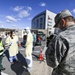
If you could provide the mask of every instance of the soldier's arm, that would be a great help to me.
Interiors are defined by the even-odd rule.
[[[49,44],[45,54],[46,56],[47,65],[53,68],[57,65],[55,59],[56,61],[55,53],[56,55],[55,51],[56,53],[55,48],[55,41],[53,40],[51,40]]]
[[[66,46],[64,45],[63,41],[58,38],[58,39],[55,38],[51,40],[46,51],[46,57],[47,65],[53,68],[57,67],[61,61],[63,57],[66,50]]]

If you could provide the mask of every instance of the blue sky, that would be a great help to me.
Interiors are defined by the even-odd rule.
[[[31,26],[31,21],[34,16],[43,11],[46,10],[46,9],[51,11],[52,12],[56,13],[56,14],[62,10],[65,9],[69,9],[75,18],[75,0],[0,0],[0,29],[1,27],[4,28],[18,28],[23,29],[29,26],[30,28]]]

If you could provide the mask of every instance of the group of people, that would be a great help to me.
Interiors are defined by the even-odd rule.
[[[56,29],[57,27],[60,32],[56,34],[53,35],[48,43],[47,47],[48,45],[48,47],[45,54],[46,56],[47,65],[53,68],[53,70],[52,75],[75,75],[75,37],[74,39],[75,35],[75,23],[74,18],[69,10],[65,9],[67,10],[64,10],[58,13],[55,17],[55,24],[54,26]],[[18,61],[17,57],[18,51],[18,38],[15,34],[15,33],[11,31],[9,36],[6,38],[6,42],[5,40],[7,47],[8,45],[9,59],[10,63],[14,64],[13,63],[13,59],[14,60]],[[28,65],[27,69],[30,70],[32,66],[32,50],[33,48],[34,50],[33,45],[35,45],[36,39],[33,44],[33,36],[29,28],[27,26],[26,30],[27,34],[27,38],[25,46],[25,58]],[[2,56],[4,48],[4,47],[2,43],[2,38],[0,38],[0,71],[4,69],[1,63],[2,63]]]
[[[10,63],[12,64],[14,59],[15,60],[17,61],[18,47],[17,42],[18,44],[18,38],[13,31],[10,31],[9,35],[7,36],[5,41],[5,45],[4,45],[2,40],[2,36],[0,36],[0,75],[1,75],[1,71],[4,70],[5,70],[5,69],[2,64],[2,60],[5,48],[5,46],[8,46],[9,58]]]
[[[75,75],[75,21],[73,16],[70,11],[66,9],[67,10],[64,10],[60,12],[56,15],[54,21],[55,19],[55,23],[54,27],[58,29],[59,32],[55,34],[54,34],[49,43],[45,54],[46,56],[47,65],[53,68],[52,74],[50,75]]]
[[[6,37],[5,43],[5,47],[8,47],[9,58],[9,62],[12,64],[14,64],[14,60],[17,61],[19,61],[17,57],[18,51],[18,49],[19,39],[17,35],[16,36],[14,31],[10,31],[9,35]],[[25,58],[28,66],[26,68],[29,72],[32,66],[32,55],[33,43],[34,45],[33,40],[33,36],[29,28],[27,27],[26,29],[27,37],[25,45]],[[3,68],[2,61],[3,54],[4,50],[4,46],[2,42],[2,37],[0,37],[0,71],[5,70],[5,68]],[[35,42],[35,41],[34,40],[34,42]]]

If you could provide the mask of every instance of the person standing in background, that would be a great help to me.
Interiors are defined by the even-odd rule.
[[[26,47],[25,50],[25,56],[27,57],[25,57],[28,67],[27,65],[27,69],[29,72],[32,66],[32,54],[33,42],[33,37],[31,32],[28,26],[27,28],[26,26],[27,38],[25,46]]]
[[[36,43],[36,36],[35,32],[32,33],[33,37],[33,50],[34,52],[34,48]]]
[[[6,44],[10,47],[8,48],[9,54],[9,59],[10,63],[14,64],[12,63],[14,63],[13,60],[17,60],[15,61],[19,60],[17,59],[18,49],[18,38],[13,31],[10,31],[10,35],[7,37],[6,42]]]

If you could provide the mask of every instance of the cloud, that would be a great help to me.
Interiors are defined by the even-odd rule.
[[[25,7],[23,6],[17,6],[13,8],[12,9],[12,10],[17,11],[19,11],[23,9]]]
[[[32,11],[32,7],[28,6],[17,6],[11,9],[14,11],[16,11],[17,16],[19,19],[20,20],[25,17],[28,17],[29,16],[31,11]],[[6,21],[10,22],[10,20],[8,20]],[[17,18],[17,20],[18,20],[18,19]]]
[[[0,23],[0,27],[3,28],[4,26],[4,25]]]
[[[18,20],[14,18],[15,17],[9,16],[4,17],[8,20],[5,21],[12,23],[12,22],[16,22]]]
[[[2,29],[4,26],[5,25],[1,25]]]
[[[71,12],[75,13],[75,9],[74,8]]]
[[[46,3],[42,2],[41,1],[40,6],[45,7],[46,5]]]
[[[2,22],[4,21],[0,21],[0,24],[4,23]]]
[[[12,25],[12,27],[16,27],[18,25]]]
[[[20,21],[22,19],[20,18],[16,19]]]
[[[3,28],[5,26],[3,24],[5,23],[2,21],[0,21],[0,27]]]
[[[27,8],[28,11],[31,11],[32,9],[29,5]]]
[[[31,20],[33,18],[29,18],[26,20]]]
[[[28,11],[24,10],[23,11],[19,11],[21,12],[17,15],[21,18],[22,18],[26,17],[30,15]]]

